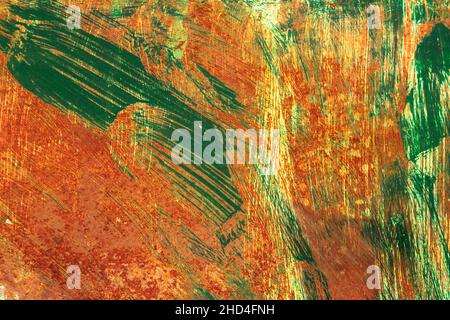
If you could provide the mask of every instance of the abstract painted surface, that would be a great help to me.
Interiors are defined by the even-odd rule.
[[[449,134],[450,16],[447,0],[326,0],[113,0],[65,1],[1,0],[0,13],[0,299],[450,299]],[[278,173],[266,176],[258,164],[175,164],[171,158],[173,131],[182,128],[194,133],[197,120],[207,129],[279,129]],[[78,268],[80,288],[69,288],[70,266]],[[79,17],[79,26],[69,25]]]

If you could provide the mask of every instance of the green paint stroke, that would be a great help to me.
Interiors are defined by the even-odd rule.
[[[450,31],[446,26],[440,23],[435,26],[429,35],[427,35],[417,49],[415,56],[415,72],[416,84],[407,97],[407,104],[410,110],[409,112],[404,112],[401,119],[401,124],[403,143],[407,153],[408,159],[415,160],[420,153],[427,151],[438,146],[443,137],[448,136],[450,127],[448,108],[448,103],[450,67]]]

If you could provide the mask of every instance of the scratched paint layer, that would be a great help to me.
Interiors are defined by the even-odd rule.
[[[107,1],[1,0],[0,13],[0,299],[450,299],[449,130],[450,32],[449,6],[447,0],[329,0],[113,0]],[[205,150],[197,131],[214,130],[217,139],[230,130],[279,130],[276,174],[267,174],[260,163],[201,162]],[[193,148],[186,153],[193,163],[174,163],[172,153],[177,144],[172,135],[179,129],[192,138]]]

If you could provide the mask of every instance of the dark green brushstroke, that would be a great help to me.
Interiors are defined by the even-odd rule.
[[[403,143],[407,151],[407,155],[410,160],[415,160],[419,154],[438,146],[443,137],[448,136],[450,125],[448,110],[448,101],[442,101],[441,96],[444,92],[449,90],[450,62],[450,31],[444,24],[438,23],[432,30],[430,34],[425,37],[418,47],[415,54],[415,70],[417,82],[416,86],[412,88],[407,100],[412,117],[408,119],[407,115],[403,114],[401,124]]]
[[[303,274],[303,284],[306,290],[306,294],[309,300],[326,299],[331,299],[331,296],[328,290],[328,284],[326,279],[323,273],[316,269],[312,271],[305,271]]]
[[[261,36],[257,36],[256,41],[257,44],[260,48],[262,52],[263,56],[264,59],[267,64],[273,75],[279,78],[279,74],[274,62],[274,58],[268,45],[265,39],[260,35]]]
[[[141,155],[144,161],[152,161],[147,157],[150,155],[165,167],[167,175],[172,178],[174,183],[180,186],[180,190],[188,190],[192,187],[196,187],[189,193],[184,192],[179,194],[186,200],[193,203],[193,198],[198,200],[207,210],[202,210],[203,214],[218,226],[225,222],[235,213],[240,210],[240,206],[242,201],[232,182],[226,165],[213,165],[204,163],[198,166],[190,165],[175,165],[171,159],[170,153],[165,152],[164,150],[171,150],[175,144],[170,139],[171,134],[175,129],[184,128],[194,135],[193,130],[193,121],[189,122],[184,118],[195,112],[195,121],[203,121],[203,128],[210,128],[217,127],[211,121],[197,113],[191,109],[187,109],[182,113],[172,110],[165,109],[166,113],[161,120],[157,122],[149,120],[146,116],[138,112],[134,114],[133,119],[140,126],[147,128],[147,130],[135,133],[136,143],[141,146],[145,152]]]
[[[241,111],[246,107],[240,103],[237,99],[237,94],[219,79],[211,74],[201,65],[197,64],[197,66],[199,69],[208,80],[211,85],[216,92],[218,98],[222,103],[226,107],[233,111]]]

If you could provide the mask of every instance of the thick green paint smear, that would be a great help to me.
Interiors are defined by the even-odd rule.
[[[407,154],[408,159],[415,160],[419,154],[438,146],[441,140],[449,134],[450,124],[448,117],[448,101],[444,101],[441,96],[449,90],[450,62],[450,31],[444,24],[437,24],[433,29],[430,34],[426,36],[418,47],[415,54],[415,71],[417,83],[410,93],[407,98],[407,103],[410,107],[412,118],[404,113],[401,120],[402,138]]]
[[[114,120],[119,112],[129,105],[144,100],[147,92],[152,89],[156,95],[155,104],[158,94],[165,94],[162,90],[158,89],[158,83],[143,72],[143,67],[139,66],[137,59],[121,49],[113,46],[104,41],[95,42],[87,35],[82,32],[63,33],[48,26],[38,26],[30,28],[30,40],[25,42],[18,55],[12,56],[8,63],[9,70],[26,89],[38,96],[44,101],[61,109],[71,110],[103,129],[107,128]],[[136,71],[143,82],[139,84],[134,80],[130,70]],[[87,46],[83,48],[73,46],[74,43],[83,43]],[[128,82],[130,86],[122,86]],[[137,84],[133,89],[133,83]]]
[[[192,165],[175,165],[171,159],[171,155],[163,150],[171,150],[174,145],[170,138],[171,134],[175,129],[184,128],[189,131],[192,137],[194,136],[193,125],[187,122],[184,117],[195,111],[188,109],[182,113],[176,112],[172,109],[166,110],[162,118],[157,121],[153,121],[140,112],[136,112],[133,116],[134,121],[140,126],[147,129],[136,133],[136,143],[141,146],[145,152],[141,155],[144,162],[149,162],[156,160],[165,167],[167,175],[173,178],[175,183],[182,189],[191,191],[179,194],[189,202],[201,201],[208,210],[204,211],[205,216],[216,224],[219,225],[227,221],[235,212],[239,211],[242,201],[232,182],[226,165],[213,165],[204,163],[198,166]],[[210,120],[197,114],[196,119],[202,122],[204,127],[208,128],[217,127]],[[201,156],[196,154],[192,151],[191,156]],[[192,189],[195,185],[197,189]]]
[[[161,161],[173,174],[169,175],[184,191],[184,198],[191,198],[189,192],[195,192],[199,200],[203,198],[208,210],[203,210],[204,214],[218,225],[229,219],[235,212],[239,211],[242,201],[231,179],[227,166],[223,165],[204,165],[194,169],[175,165],[171,160],[169,151],[175,144],[171,140],[171,133],[178,128],[187,128],[193,137],[193,121],[202,121],[204,130],[218,126],[179,99],[180,93],[168,86],[146,71],[139,58],[131,53],[103,39],[92,35],[82,30],[70,30],[66,25],[65,7],[46,2],[43,4],[25,7],[11,6],[10,11],[13,17],[29,20],[26,24],[16,19],[0,21],[0,48],[10,55],[8,69],[21,85],[44,101],[64,111],[73,111],[101,129],[107,129],[115,120],[119,112],[129,106],[139,102],[164,110],[170,118],[164,125],[159,125],[140,118],[141,125],[152,126],[159,134],[143,136],[158,148],[148,151],[161,153]],[[22,32],[13,32],[22,27]]]
[[[26,32],[20,34],[20,39],[13,39],[10,50],[12,55],[8,62],[8,68],[18,81],[28,90],[38,96],[44,101],[62,110],[72,110],[101,128],[106,129],[114,120],[119,112],[129,105],[142,101],[158,105],[172,102],[167,99],[168,93],[154,76],[148,74],[138,57],[100,38],[95,37],[82,30],[71,30],[66,27],[64,11],[57,11],[55,7],[47,6],[26,8],[22,7],[11,6],[11,13],[23,19],[34,20],[25,26]],[[11,21],[9,29],[19,26],[21,22]]]

